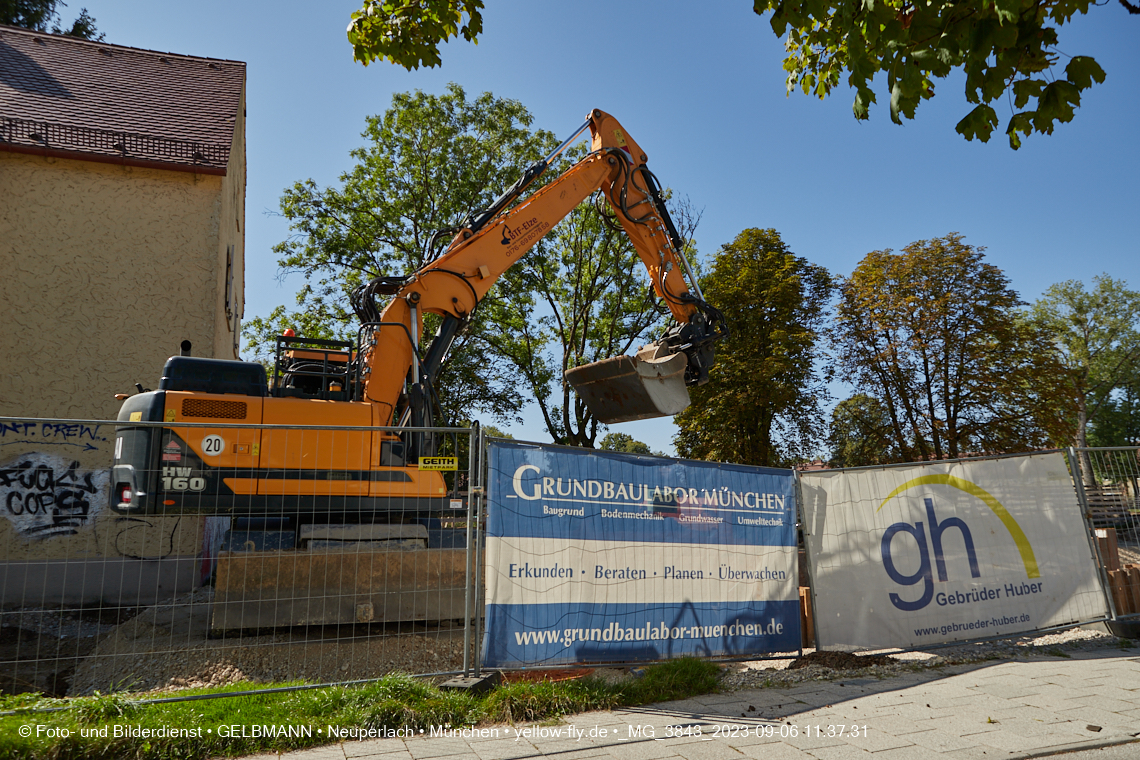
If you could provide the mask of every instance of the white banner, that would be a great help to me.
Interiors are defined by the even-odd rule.
[[[833,650],[923,646],[947,642],[1006,635],[1106,617],[1107,613],[1088,534],[1063,454],[1053,453],[1021,457],[864,470],[811,472],[802,474],[803,526],[815,597],[816,631],[820,648]]]
[[[575,604],[621,604],[629,601],[629,587],[635,585],[638,604],[682,604],[695,600],[717,599],[728,602],[762,602],[772,599],[794,599],[798,593],[796,573],[797,547],[767,547],[761,556],[752,545],[716,545],[586,540],[568,542],[554,538],[524,537],[491,537],[487,538],[487,551],[499,571],[487,574],[488,597],[501,604],[545,604],[556,596],[560,602]]]

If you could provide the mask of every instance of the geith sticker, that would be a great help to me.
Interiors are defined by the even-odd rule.
[[[447,471],[454,471],[458,470],[458,458],[454,456],[435,456],[433,457],[420,457],[418,464],[418,470]]]

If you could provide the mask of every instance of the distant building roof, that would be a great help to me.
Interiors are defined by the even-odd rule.
[[[143,50],[0,25],[0,150],[60,155],[133,164],[165,164],[171,168],[225,174],[245,80],[245,63]]]

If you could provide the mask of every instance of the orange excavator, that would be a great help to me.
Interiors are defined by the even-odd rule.
[[[449,349],[495,281],[574,208],[600,188],[645,265],[656,294],[671,311],[674,322],[661,338],[632,356],[621,356],[568,370],[565,377],[599,420],[605,424],[677,414],[689,404],[687,386],[705,383],[714,360],[714,344],[728,333],[722,315],[703,299],[644,152],[613,117],[596,109],[576,132],[486,208],[465,218],[442,253],[411,275],[375,279],[352,294],[353,307],[362,323],[357,343],[288,336],[278,337],[273,386],[259,363],[176,356],[167,361],[158,389],[127,396],[120,410],[112,478],[111,507],[122,514],[196,511],[215,514],[362,513],[422,516],[437,514],[446,506],[447,488],[441,472],[421,466],[438,452],[441,436],[420,430],[434,424],[439,406],[433,385]],[[589,129],[592,151],[558,177],[520,201],[524,193],[572,142]],[[425,346],[420,346],[425,312],[442,317],[437,335]],[[132,426],[131,422],[206,424],[192,427]],[[286,426],[324,426],[320,430]],[[390,297],[382,309],[377,298]]]

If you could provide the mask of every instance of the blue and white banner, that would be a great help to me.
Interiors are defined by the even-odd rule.
[[[821,648],[836,650],[921,647],[948,642],[1001,636],[1101,619],[1108,615],[1090,540],[1065,459],[1060,452],[997,459],[802,473],[803,523],[814,593],[817,640]]]
[[[730,656],[796,651],[800,644],[794,477],[792,471],[631,455],[555,446],[496,441],[490,443],[486,567],[486,631],[483,643],[483,664],[498,667],[660,660],[683,655]]]

